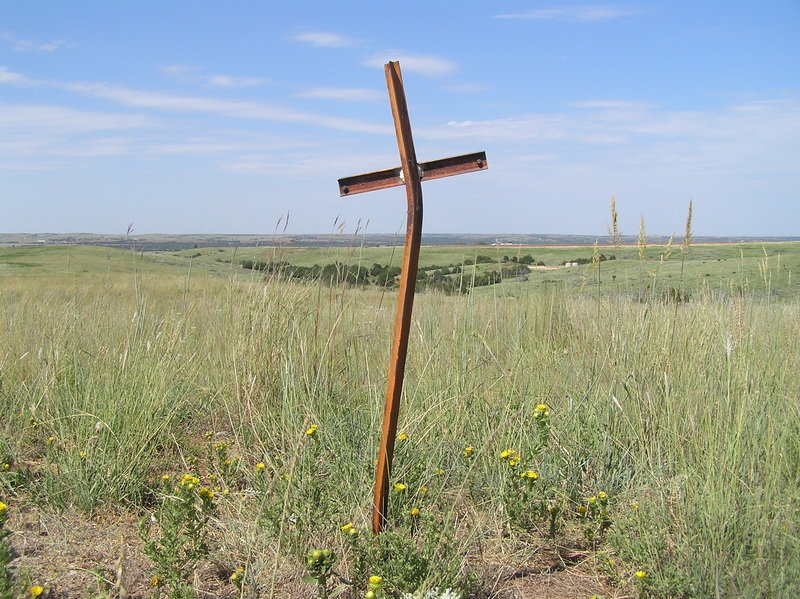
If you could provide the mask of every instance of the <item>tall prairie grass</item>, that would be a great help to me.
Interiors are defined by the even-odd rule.
[[[583,293],[562,285],[516,298],[488,292],[458,296],[423,294],[416,298],[400,427],[409,438],[411,459],[399,462],[393,479],[435,480],[458,528],[459,553],[475,557],[480,539],[500,539],[506,524],[501,492],[507,475],[498,453],[511,447],[529,460],[559,506],[562,535],[577,527],[580,506],[601,490],[609,495],[615,516],[605,548],[616,554],[612,579],[624,587],[636,571],[648,572],[646,593],[660,597],[791,597],[800,591],[800,309],[797,299],[771,303],[766,295],[698,293],[681,305],[639,300],[632,295]],[[341,546],[339,526],[350,521],[367,528],[395,302],[392,292],[255,280],[248,282],[107,273],[98,277],[4,278],[0,302],[0,461],[9,465],[0,493],[60,508],[74,506],[89,513],[111,504],[147,514],[156,500],[155,481],[163,474],[205,467],[206,430],[240,458],[236,485],[257,490],[255,464],[313,478],[314,505],[294,500],[287,486],[280,524],[271,532],[263,526],[264,505],[248,509],[232,501],[219,515],[217,544],[231,560],[247,561],[265,597],[287,570],[285,561],[315,545]],[[536,405],[547,404],[551,415],[550,443],[537,455]],[[299,463],[309,425],[318,424],[319,451],[311,465]],[[474,460],[466,467],[461,457],[464,447],[474,446]],[[544,528],[519,537],[534,544],[531,533],[547,536]]]

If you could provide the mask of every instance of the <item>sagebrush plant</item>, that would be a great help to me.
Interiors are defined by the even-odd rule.
[[[446,484],[444,468],[432,465],[431,456],[420,450],[410,435],[403,432],[398,433],[392,483],[389,489],[386,526],[377,537],[366,534],[350,521],[339,528],[345,539],[345,550],[349,565],[348,577],[355,590],[380,598],[386,593],[413,593],[441,585],[450,587],[469,588],[473,582],[470,572],[465,571],[462,547],[456,539],[458,525],[446,495],[450,490]],[[457,463],[458,455],[472,454],[475,449],[463,450],[459,448],[450,457],[453,464]],[[373,581],[367,582],[373,580],[380,579],[379,589]]]
[[[307,583],[317,584],[317,599],[326,599],[330,596],[329,579],[336,576],[333,569],[338,560],[338,556],[329,549],[312,549],[307,553],[305,566],[309,574],[301,579]]]
[[[547,481],[540,481],[540,475],[535,469],[536,458],[549,443],[550,425],[550,411],[546,404],[536,404],[533,416],[534,442],[527,450],[528,454],[525,459],[514,449],[504,449],[498,455],[505,464],[505,482],[502,496],[504,511],[510,526],[523,531],[531,529],[541,521],[546,520],[548,524],[548,532],[551,537],[555,536],[561,507],[556,488],[547,485]]]
[[[609,499],[606,492],[600,491],[597,495],[589,497],[584,504],[579,507],[579,512],[581,516],[583,532],[586,539],[591,543],[593,548],[603,541],[608,530],[614,522],[610,513]]]
[[[140,530],[144,543],[144,552],[153,561],[155,573],[152,579],[153,586],[160,592],[165,585],[169,599],[189,599],[195,596],[190,580],[200,560],[208,555],[208,523],[215,511],[214,491],[207,486],[201,486],[199,477],[187,473],[174,483],[169,475],[162,476],[162,504],[152,519],[146,518],[140,523]],[[152,530],[152,523],[157,524],[157,530]]]

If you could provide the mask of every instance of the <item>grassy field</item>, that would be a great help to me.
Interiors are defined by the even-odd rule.
[[[372,485],[396,295],[391,288],[290,281],[241,268],[241,260],[281,260],[295,265],[400,263],[399,248],[232,248],[153,253],[62,246],[0,250],[0,596],[104,597],[379,597],[457,589],[462,597],[796,597],[800,589],[800,243],[597,248],[424,247],[421,266],[463,264],[485,254],[491,261],[461,270],[466,279],[530,254],[545,267],[461,294],[423,293],[417,295],[390,503],[390,526],[375,544],[369,532]],[[591,262],[566,268],[561,264],[581,257]],[[617,259],[591,263],[593,252]]]

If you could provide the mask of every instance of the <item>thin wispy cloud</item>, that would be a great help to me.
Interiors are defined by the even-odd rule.
[[[490,89],[486,86],[475,84],[457,84],[455,85],[449,85],[442,88],[446,91],[457,93],[473,93],[485,91]]]
[[[51,52],[56,50],[67,42],[59,39],[43,43],[25,39],[20,39],[10,32],[2,32],[0,35],[0,41],[4,42],[10,45],[13,52],[29,52],[34,51]]]
[[[18,73],[11,71],[6,67],[0,66],[0,84],[24,85],[27,79],[22,75]]]
[[[204,73],[202,68],[183,65],[170,65],[161,68],[162,73],[166,76],[187,83],[198,83],[206,87],[225,88],[239,88],[265,85],[271,82],[266,78],[223,75],[211,75]]]
[[[157,127],[157,121],[144,115],[135,115],[81,110],[60,106],[5,104],[0,104],[0,129],[7,131],[23,129],[44,132],[57,130],[61,132],[83,132],[117,130],[151,127]]]
[[[384,65],[390,61],[399,61],[403,72],[415,73],[429,77],[439,77],[444,76],[456,70],[456,64],[451,61],[441,57],[417,54],[410,54],[399,51],[386,50],[375,54],[363,63],[367,66],[383,68]]]
[[[583,5],[585,6],[558,7],[537,9],[520,13],[495,15],[498,19],[524,19],[549,20],[584,23],[609,20],[643,14],[644,10],[634,7],[606,5]]]
[[[234,100],[185,95],[157,91],[133,89],[118,85],[110,85],[105,83],[61,82],[34,80],[0,67],[0,84],[21,85],[41,85],[87,96],[105,99],[122,106],[162,111],[192,113],[207,113],[227,117],[282,122],[295,122],[328,129],[375,134],[383,134],[391,132],[391,127],[373,123],[357,118],[334,117],[256,101],[242,100]]]
[[[351,38],[334,33],[324,32],[308,32],[293,36],[294,40],[310,44],[317,47],[338,48],[355,46],[358,42]]]
[[[104,84],[87,84],[77,83],[64,85],[65,89],[91,96],[103,98],[125,106],[173,112],[198,113],[209,113],[228,117],[283,122],[296,122],[329,129],[368,133],[386,133],[391,128],[381,125],[376,125],[360,119],[336,117],[306,112],[261,102],[200,97],[132,89]]]
[[[498,144],[502,147],[548,148],[579,163],[585,157],[595,163],[606,161],[649,169],[661,168],[670,165],[681,172],[707,169],[739,176],[743,172],[793,172],[800,161],[800,147],[795,143],[800,136],[800,99],[791,97],[777,100],[749,102],[706,111],[674,111],[643,103],[623,101],[582,102],[577,109],[553,114],[534,114],[496,120],[451,122],[436,128],[419,128],[414,131],[419,139],[470,139],[476,143]]]
[[[383,99],[384,95],[377,90],[365,88],[343,88],[317,87],[298,94],[298,98],[321,99],[349,102],[370,102]]]

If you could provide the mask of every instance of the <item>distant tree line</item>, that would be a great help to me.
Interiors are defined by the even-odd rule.
[[[530,272],[529,265],[535,264],[544,265],[540,260],[537,264],[529,253],[521,258],[504,256],[502,262],[497,264],[497,268],[489,268],[481,272],[474,270],[464,271],[464,267],[475,266],[481,264],[495,264],[495,260],[486,255],[478,255],[472,259],[466,259],[460,264],[419,266],[415,286],[418,291],[435,290],[448,294],[456,294],[467,293],[471,288],[496,284],[504,280],[515,278],[520,281]],[[338,262],[326,265],[300,266],[292,264],[284,260],[257,260],[247,259],[240,262],[242,268],[261,272],[270,277],[316,282],[320,281],[327,284],[372,285],[388,288],[396,287],[401,273],[400,267],[375,263],[369,268],[358,265],[348,265]]]

